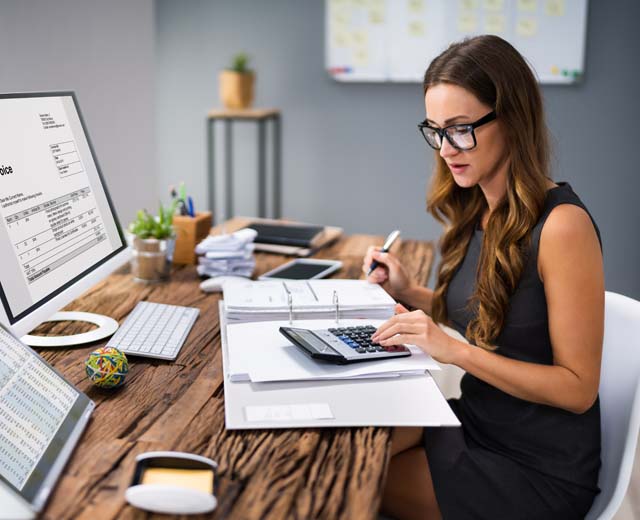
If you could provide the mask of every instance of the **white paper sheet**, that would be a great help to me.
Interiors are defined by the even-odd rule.
[[[409,345],[412,355],[408,357],[358,363],[347,365],[334,365],[327,363],[321,363],[309,357],[283,336],[278,330],[280,326],[289,326],[288,321],[271,321],[227,325],[227,337],[229,353],[229,376],[232,381],[249,381],[256,382],[337,379],[346,379],[368,377],[395,377],[408,374],[423,374],[427,370],[440,370],[439,364],[417,347]],[[314,329],[322,329],[335,326],[335,320],[306,320],[294,322],[296,327]],[[384,321],[378,320],[340,320],[340,326],[356,326],[366,324],[378,326]]]

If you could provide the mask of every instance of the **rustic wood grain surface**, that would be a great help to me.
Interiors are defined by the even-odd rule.
[[[92,386],[85,375],[84,361],[92,350],[104,345],[106,341],[71,349],[38,349],[39,353],[96,403],[96,409],[88,426],[48,503],[42,517],[49,519],[121,519],[154,517],[125,504],[124,493],[133,476],[135,455],[150,450],[176,450],[196,453],[215,459],[219,465],[217,488],[218,508],[209,518],[257,519],[272,518],[337,518],[352,519],[376,517],[388,459],[389,428],[345,428],[237,431],[225,431],[223,381],[218,313],[219,294],[205,294],[197,288],[200,281],[193,266],[175,268],[169,282],[147,285],[134,282],[126,266],[70,304],[66,309],[103,313],[122,322],[138,302],[143,300],[199,307],[200,314],[175,363],[130,356],[130,369],[125,386],[115,391],[105,391]],[[341,259],[345,266],[335,277],[360,278],[363,255],[369,245],[382,245],[383,237],[358,235],[344,238],[318,253],[315,257]],[[403,241],[394,248],[419,283],[427,283],[433,257],[433,245],[427,242]],[[257,254],[256,276],[286,261],[287,256]],[[54,325],[42,325],[37,332],[69,333],[83,331],[82,324],[61,323]]]

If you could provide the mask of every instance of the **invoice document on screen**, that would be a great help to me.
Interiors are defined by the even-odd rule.
[[[70,95],[32,98],[4,99],[0,101],[0,174],[0,250],[3,260],[2,284],[13,316],[18,315],[107,256],[122,245],[82,126]]]

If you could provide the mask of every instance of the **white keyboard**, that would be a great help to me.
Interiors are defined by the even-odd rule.
[[[199,313],[199,309],[195,308],[146,302],[139,302],[107,344],[109,346],[117,348],[126,354],[169,360],[174,360],[178,354]]]

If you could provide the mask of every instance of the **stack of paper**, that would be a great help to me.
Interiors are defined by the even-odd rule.
[[[200,276],[216,276],[229,275],[251,277],[255,266],[255,259],[253,255],[254,246],[253,242],[258,233],[251,229],[243,229],[230,234],[209,236],[196,246],[196,252],[199,256],[197,270]]]
[[[408,357],[389,359],[344,365],[336,365],[315,360],[309,357],[298,348],[290,343],[279,331],[279,326],[288,326],[288,321],[230,324],[226,328],[226,340],[228,360],[227,368],[229,379],[235,382],[244,381],[261,382],[374,378],[410,375],[424,375],[426,370],[440,370],[438,363],[416,346],[409,345],[412,355]],[[335,320],[309,320],[296,322],[297,327],[313,329],[322,329],[335,326]],[[340,320],[340,326],[357,326],[365,323],[380,326],[382,320]]]
[[[371,284],[364,280],[290,280],[246,281],[229,281],[223,285],[226,317],[229,323],[235,322],[314,319],[351,319],[356,318],[387,319],[394,314],[395,302],[378,284]]]

